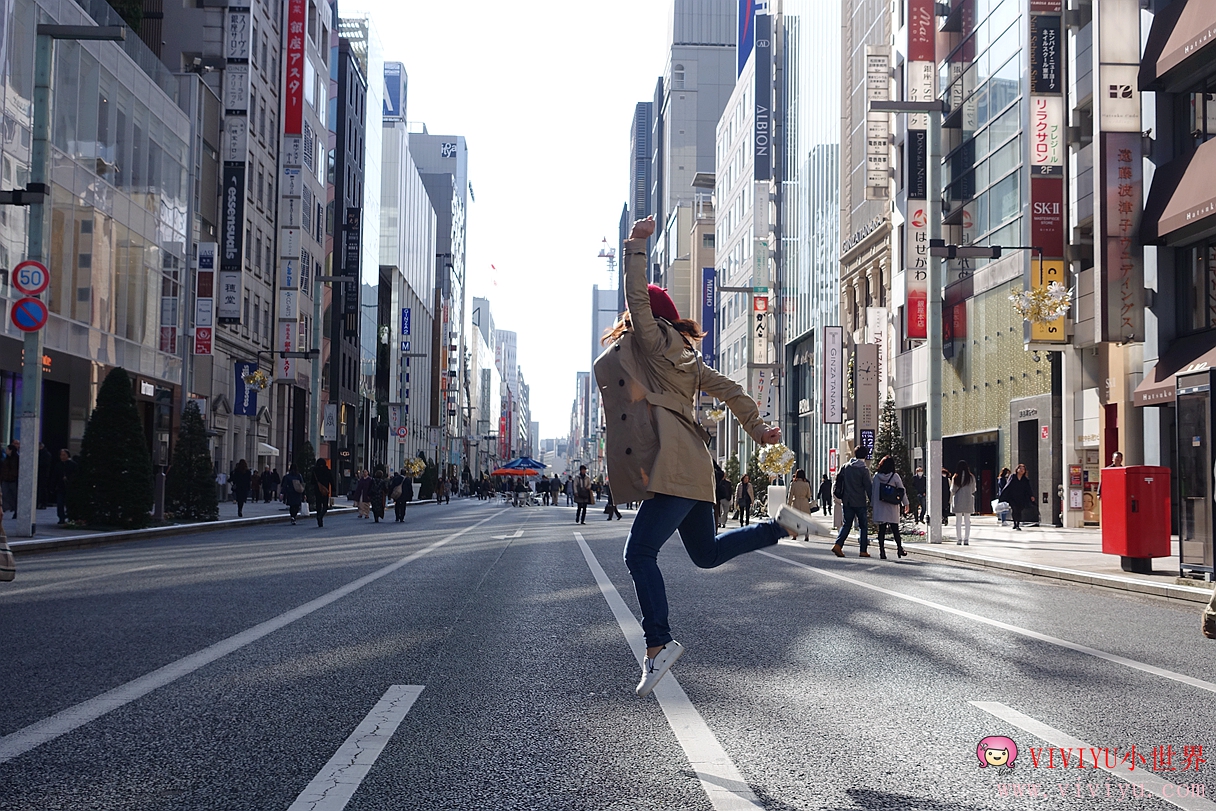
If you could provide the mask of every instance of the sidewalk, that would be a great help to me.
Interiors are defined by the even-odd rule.
[[[1122,571],[1118,557],[1101,553],[1101,530],[1094,528],[1027,527],[1015,532],[1011,526],[1000,527],[994,516],[973,516],[969,546],[956,545],[953,521],[942,529],[942,545],[929,544],[925,536],[904,536],[906,549],[913,556],[999,569],[1191,602],[1206,603],[1211,599],[1213,583],[1179,578],[1179,561],[1177,556],[1153,559],[1153,574],[1142,575]],[[847,554],[856,555],[856,529],[851,535],[853,547]],[[819,519],[818,524],[826,529],[826,521]],[[906,533],[909,525],[903,524],[900,530]],[[915,526],[923,531],[924,524]],[[871,537],[871,547],[877,544]]]
[[[242,517],[238,519],[235,501],[226,501],[219,504],[219,517],[217,521],[193,523],[168,524],[135,530],[121,530],[101,532],[88,528],[72,528],[58,525],[56,509],[37,510],[35,534],[34,538],[19,538],[10,534],[8,544],[14,553],[42,551],[93,546],[129,540],[152,539],[196,532],[205,532],[289,520],[290,516],[285,504],[278,502],[246,502]],[[354,504],[339,496],[329,514],[340,514],[355,510]],[[11,514],[7,514],[5,532],[11,532],[12,524]],[[431,504],[434,500],[422,500],[410,504]]]

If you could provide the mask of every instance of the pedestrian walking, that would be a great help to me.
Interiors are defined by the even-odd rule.
[[[1202,613],[1201,628],[1204,636],[1210,639],[1216,639],[1216,592],[1214,592],[1211,600]]]
[[[6,454],[0,465],[0,490],[2,494],[4,511],[12,511],[15,521],[17,514],[18,482],[19,478],[19,441],[14,441],[6,447]]]
[[[741,554],[778,543],[779,538],[799,531],[804,524],[783,504],[775,520],[715,535],[713,515],[714,478],[704,430],[697,421],[692,407],[702,390],[726,403],[752,440],[764,444],[780,442],[780,429],[765,425],[754,402],[738,384],[705,365],[695,347],[704,334],[695,321],[682,319],[667,292],[646,282],[646,241],[654,232],[653,217],[636,223],[624,250],[627,311],[602,340],[606,348],[593,365],[606,419],[605,456],[617,499],[642,501],[626,542],[624,555],[641,607],[646,650],[636,694],[646,697],[684,651],[670,631],[668,600],[656,557],[663,545],[677,529],[690,558],[700,568],[714,568]]]
[[[362,469],[357,474],[358,478],[351,494],[357,508],[357,519],[365,519],[369,518],[371,509],[371,502],[369,496],[371,481],[370,475],[366,469]]]
[[[262,475],[262,486],[264,503],[269,503],[272,499],[278,495],[281,478],[276,467],[273,471],[269,466],[266,466]]]
[[[622,520],[622,516],[619,510],[616,506],[613,499],[610,483],[607,477],[602,486],[602,491],[606,502],[605,513],[609,522],[615,516],[618,520]]]
[[[323,527],[323,520],[329,506],[329,502],[333,488],[333,476],[326,459],[318,458],[313,469],[313,476],[316,493],[317,506],[316,515],[318,527]]]
[[[951,499],[952,475],[948,469],[943,467],[941,471],[942,483],[942,517],[941,521],[943,526],[948,525],[948,518],[952,516]]]
[[[817,495],[817,500],[824,515],[831,520],[834,512],[833,507],[833,489],[831,480],[827,474],[822,474]]]
[[[551,492],[551,502],[553,506],[559,506],[559,497],[564,489],[559,476],[555,474],[552,479],[550,484]]]
[[[549,506],[550,490],[549,481],[546,475],[542,474],[541,478],[538,482],[537,487],[538,492],[541,494],[542,502],[542,506]]]
[[[951,486],[951,494],[953,498],[953,509],[956,518],[955,525],[957,545],[969,545],[969,540],[971,521],[971,516],[974,510],[975,480],[966,461],[961,459],[956,468],[956,472],[952,479]]]
[[[919,523],[926,518],[926,503],[927,481],[922,467],[917,467],[911,481],[911,488],[915,521]]]
[[[254,469],[251,471],[250,486],[250,500],[256,503],[261,499],[261,474],[259,470]]]
[[[587,506],[594,501],[590,478],[587,474],[587,469],[586,465],[580,465],[578,476],[574,480],[573,489],[576,508],[576,524],[585,524]]]
[[[1018,464],[1013,475],[1002,489],[1000,495],[1001,499],[1009,504],[1014,530],[1022,531],[1021,523],[1025,512],[1033,502],[1034,496],[1025,464]]]
[[[743,474],[735,494],[735,501],[738,511],[739,521],[740,527],[750,525],[750,512],[755,499],[754,489],[751,483],[749,474]]]
[[[881,460],[873,478],[871,498],[873,522],[877,525],[880,559],[886,560],[885,536],[888,531],[894,536],[897,557],[903,557],[907,554],[903,548],[899,525],[902,514],[908,510],[909,502],[902,479],[896,470],[895,459],[888,455]]]
[[[368,495],[374,522],[378,523],[384,518],[387,493],[387,475],[383,466],[378,466],[370,481],[368,489]]]
[[[1010,513],[1008,502],[1004,501],[1003,494],[1006,486],[1012,477],[1012,473],[1008,467],[1003,467],[1000,472],[997,482],[997,516],[999,520],[999,525],[1003,527],[1006,526]]]
[[[403,523],[408,505],[412,498],[412,480],[398,471],[389,481],[388,485],[389,495],[394,500],[395,519],[396,523]]]
[[[713,464],[715,479],[715,498],[714,505],[715,529],[725,526],[724,518],[729,505],[730,499],[733,489],[725,476],[725,472],[715,460]]]
[[[565,486],[566,502],[566,506],[573,506],[574,491],[573,478],[567,475]]]
[[[787,490],[786,503],[798,511],[808,515],[812,513],[812,503],[814,496],[804,470],[800,468],[795,470],[793,478]],[[809,542],[809,531],[805,536],[805,540]]]
[[[852,460],[841,469],[837,477],[833,493],[843,503],[843,522],[832,551],[837,557],[845,557],[843,546],[855,522],[859,528],[859,557],[871,557],[868,551],[868,527],[869,521],[868,508],[871,497],[872,481],[866,461],[870,450],[864,445],[859,445],[855,450]]]
[[[292,526],[296,524],[296,520],[301,508],[305,491],[304,480],[297,470],[296,466],[293,462],[288,469],[288,473],[282,477],[280,486],[282,498],[288,507]]]
[[[65,524],[67,520],[66,504],[68,495],[77,471],[77,462],[71,458],[70,452],[66,449],[60,449],[59,459],[55,467],[54,478],[54,483],[58,520],[59,525]]]
[[[249,496],[252,477],[246,459],[240,459],[229,478],[232,488],[233,498],[237,505],[238,517],[243,517],[243,507]]]

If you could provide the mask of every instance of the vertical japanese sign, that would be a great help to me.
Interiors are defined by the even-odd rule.
[[[214,302],[215,288],[215,262],[217,247],[216,242],[198,243],[198,264],[196,276],[196,310],[194,316],[194,355],[209,355],[213,353]]]
[[[358,337],[359,332],[360,298],[360,280],[361,216],[361,208],[349,207],[346,211],[344,231],[344,252],[343,275],[355,281],[343,285],[343,313],[345,317],[344,336],[349,338]]]
[[[1039,14],[1030,16],[1030,88],[1032,94],[1059,94],[1063,92],[1061,30],[1061,19],[1058,15]]]
[[[906,164],[908,196],[905,229],[905,271],[907,298],[905,324],[906,338],[910,340],[927,339],[928,305],[928,240],[929,226],[928,185],[928,116],[923,114],[909,116],[907,137]],[[936,21],[934,0],[909,0],[908,9],[907,78],[907,98],[911,101],[931,101],[935,99],[936,53]]]
[[[772,17],[766,14],[758,14],[755,18],[756,31],[754,48],[755,70],[754,99],[754,180],[761,181],[771,180],[772,174],[771,149],[772,137]]]
[[[1050,96],[1039,95],[1031,97],[1030,108],[1030,158],[1032,178],[1063,175],[1064,153],[1063,97],[1059,95]]]
[[[877,347],[877,376],[880,395],[885,395],[888,377],[886,354],[888,311],[886,307],[869,307],[866,311],[868,342]]]
[[[752,324],[750,332],[751,338],[751,363],[756,364],[767,364],[772,363],[770,348],[771,344],[770,315],[769,306],[770,300],[768,294],[754,293],[752,297]]]
[[[1095,259],[1100,269],[1100,284],[1095,286],[1101,341],[1144,341],[1145,302],[1143,248],[1137,236],[1143,211],[1143,164],[1140,105],[1137,77],[1140,48],[1140,3],[1136,0],[1106,0],[1095,8],[1094,46],[1098,49],[1098,78],[1093,92],[1100,131],[1095,167],[1100,173],[1101,234]]]
[[[287,0],[286,43],[285,53],[286,81],[284,91],[284,135],[300,135],[303,131],[303,95],[305,63],[305,37],[306,7],[305,0]]]
[[[239,324],[241,319],[241,298],[243,287],[243,256],[245,185],[246,166],[242,163],[237,165],[224,165],[223,173],[221,208],[219,285],[220,293],[216,309],[216,321],[221,324]]]
[[[1044,260],[1035,258],[1032,262],[1031,275],[1031,288],[1036,289],[1048,288],[1051,284],[1065,285],[1065,262],[1061,259]],[[1061,343],[1066,341],[1065,318],[1062,316],[1054,321],[1046,323],[1030,323],[1030,338],[1031,342]]]
[[[1102,264],[1102,281],[1106,299],[1103,311],[1103,339],[1115,341],[1144,340],[1144,317],[1143,248],[1137,236],[1143,211],[1142,140],[1139,133],[1110,133],[1102,133],[1103,161],[1103,206],[1104,234]]]
[[[823,410],[822,421],[826,424],[841,424],[843,420],[844,378],[845,370],[843,340],[843,328],[838,326],[824,327],[823,387]]]
[[[886,48],[866,47],[866,158],[865,195],[867,200],[888,200],[890,195],[890,113],[869,111],[869,103],[890,101],[890,55]]]
[[[712,267],[702,268],[701,315],[701,326],[706,335],[702,342],[702,353],[704,362],[711,367],[715,367],[716,361],[715,326],[716,322],[716,270]]]

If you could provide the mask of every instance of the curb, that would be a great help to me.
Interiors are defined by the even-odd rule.
[[[262,516],[173,525],[124,531],[96,533],[76,536],[25,540],[9,540],[8,544],[14,555],[67,549],[88,548],[129,541],[156,539],[199,532],[211,532],[228,529],[290,521],[290,514],[285,512],[280,515]],[[332,507],[326,514],[344,514],[356,511],[354,506]],[[434,500],[410,501],[411,504],[435,504]]]
[[[1168,583],[1155,583],[1133,578],[1020,562],[961,553],[951,550],[939,549],[919,544],[909,544],[905,547],[909,553],[939,560],[1016,572],[1033,576],[1050,578],[1111,589],[1150,595],[1178,601],[1207,604],[1212,598],[1212,589]]]

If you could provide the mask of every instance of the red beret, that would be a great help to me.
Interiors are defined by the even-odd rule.
[[[680,319],[677,308],[665,289],[649,283],[648,288],[651,309],[654,316],[676,321]]]

